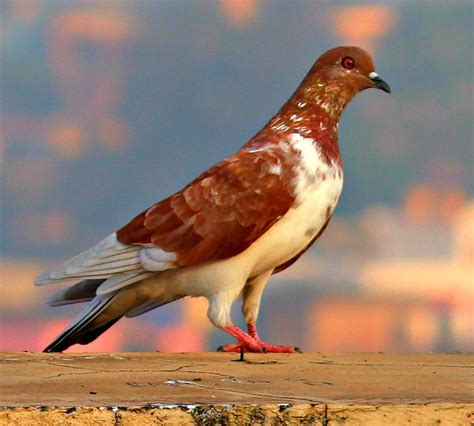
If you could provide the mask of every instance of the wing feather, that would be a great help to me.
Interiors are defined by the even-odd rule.
[[[103,240],[91,248],[68,260],[62,264],[38,277],[35,282],[36,285],[42,285],[57,282],[68,281],[72,279],[89,279],[108,278],[110,275],[126,273],[142,269],[140,258],[140,252],[144,247],[136,245],[124,245],[118,241],[115,234],[111,234]]]
[[[288,158],[283,161],[287,151],[276,145],[268,149],[256,151],[242,150],[208,170],[182,190],[154,205],[137,216],[125,226],[88,250],[67,261],[57,268],[37,278],[34,282],[38,285],[75,279],[105,279],[97,289],[97,295],[109,293],[136,282],[158,271],[197,264],[212,260],[224,259],[239,254],[253,243],[290,209],[296,199],[292,183],[295,177],[294,166]]]
[[[287,152],[276,145],[269,149],[257,152],[243,150],[213,167],[179,192],[146,210],[117,232],[118,240],[124,244],[151,244],[176,255],[176,266],[187,266],[234,256],[247,248],[255,241],[291,207],[295,199],[294,191],[291,183],[294,179],[294,168],[291,160],[281,161]],[[280,170],[276,175],[275,169]]]

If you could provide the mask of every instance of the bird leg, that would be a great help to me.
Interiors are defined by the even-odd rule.
[[[237,339],[239,342],[234,344],[230,344],[219,348],[218,351],[229,352],[241,352],[243,348],[243,352],[254,352],[277,353],[289,353],[300,352],[299,348],[288,346],[278,346],[267,343],[260,340],[255,324],[249,322],[248,327],[248,333],[235,326],[225,327],[222,329]]]
[[[218,349],[227,352],[254,352],[291,353],[300,350],[289,346],[278,346],[269,344],[260,340],[257,332],[256,325],[262,294],[265,286],[273,271],[274,270],[268,270],[259,275],[248,280],[242,291],[243,302],[242,307],[242,313],[247,323],[248,333],[247,333],[235,326],[223,327],[224,331],[230,334],[238,340],[238,343],[230,344]]]
[[[259,341],[260,339],[258,335],[257,328],[256,329],[256,324],[250,323],[247,324],[248,330],[249,335],[253,337],[255,339]]]

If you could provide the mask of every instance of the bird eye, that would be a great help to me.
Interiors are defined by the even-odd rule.
[[[346,56],[348,57],[344,57],[341,62],[342,66],[347,69],[351,69],[354,67],[355,63],[354,59],[352,57]]]

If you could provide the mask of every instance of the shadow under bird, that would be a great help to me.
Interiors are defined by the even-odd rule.
[[[52,306],[89,302],[76,319],[43,351],[48,352],[62,351],[74,344],[88,344],[123,317],[134,317],[184,297],[207,297],[209,304],[207,315],[212,323],[235,338],[238,342],[222,347],[223,351],[278,352],[294,352],[294,347],[272,345],[261,340],[257,332],[256,325],[262,293],[271,275],[286,269],[304,253],[324,231],[333,213],[342,189],[343,173],[338,141],[338,123],[345,106],[358,93],[371,87],[390,92],[389,85],[378,76],[369,53],[357,47],[337,47],[326,52],[317,60],[294,93],[270,121],[237,152],[210,168],[178,192],[155,204],[96,245],[36,279],[36,285],[76,281],[73,285],[53,295],[47,302]],[[248,327],[247,332],[234,325],[230,315],[232,303],[243,298],[242,311]]]

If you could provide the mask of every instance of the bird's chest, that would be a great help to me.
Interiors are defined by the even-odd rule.
[[[313,169],[301,169],[295,181],[295,191],[296,195],[295,206],[288,211],[278,222],[274,224],[260,240],[255,254],[258,259],[253,270],[253,274],[258,274],[268,269],[275,268],[293,258],[306,248],[322,228],[332,214],[335,208],[342,190],[343,178],[342,171],[338,165],[330,166],[323,164],[319,167],[313,167]]]

